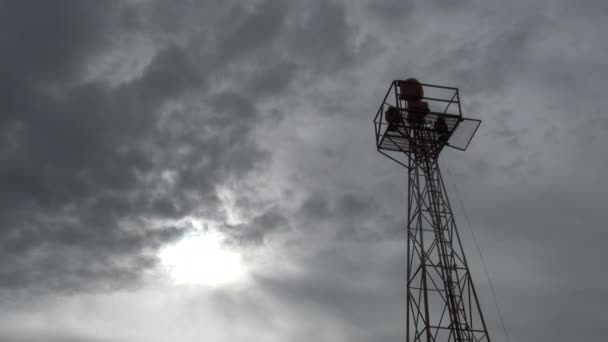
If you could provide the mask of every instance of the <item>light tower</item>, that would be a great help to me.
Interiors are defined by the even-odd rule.
[[[465,151],[482,121],[462,117],[458,88],[418,83],[415,79],[393,80],[374,119],[377,147],[378,151],[405,167],[408,173],[407,234],[407,316],[406,321],[407,341],[458,341],[491,341],[489,336],[469,270],[439,167],[437,158],[445,146]]]

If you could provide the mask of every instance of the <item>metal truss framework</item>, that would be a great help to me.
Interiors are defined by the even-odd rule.
[[[376,124],[378,150],[382,152],[388,150],[385,140],[398,135],[405,143],[400,145],[407,157],[406,163],[393,159],[408,168],[407,261],[407,323],[406,327],[408,341],[443,342],[452,341],[491,342],[475,289],[471,277],[438,163],[439,152],[450,143],[433,129],[433,122],[426,121],[412,122],[407,120],[409,115],[406,101],[399,100],[399,89],[395,86],[395,107],[402,108],[402,120],[398,127],[381,131],[380,124]],[[460,114],[460,104],[458,98],[458,114]],[[380,110],[386,106],[386,99]],[[452,100],[458,96],[457,90]]]
[[[436,159],[417,160],[411,157],[408,175],[408,211],[407,244],[408,254],[407,277],[407,333],[410,341],[468,341],[475,342],[490,341],[475,288],[473,284],[441,174]]]

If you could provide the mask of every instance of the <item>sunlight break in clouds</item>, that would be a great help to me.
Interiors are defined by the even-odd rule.
[[[214,230],[197,228],[201,225],[195,225],[197,229],[172,245],[167,246],[160,251],[159,256],[161,263],[168,273],[172,281],[177,284],[196,284],[214,287],[226,285],[244,280],[247,274],[246,269],[240,254],[224,245],[224,237],[218,232]]]

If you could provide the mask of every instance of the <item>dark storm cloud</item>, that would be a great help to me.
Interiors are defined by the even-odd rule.
[[[218,43],[218,51],[222,51],[223,57],[230,59],[245,59],[249,58],[253,55],[269,49],[274,41],[278,38],[283,28],[285,21],[285,16],[286,4],[281,1],[265,1],[258,5],[249,14],[244,8],[236,7],[230,12],[229,17],[244,17],[244,20],[236,22],[236,25],[225,25],[225,29],[229,32]]]
[[[178,236],[185,228],[169,227],[150,229],[142,219],[148,217],[161,219],[178,218],[193,212],[201,205],[211,213],[217,202],[213,187],[231,173],[237,175],[252,167],[254,160],[262,160],[255,145],[247,140],[248,130],[256,123],[253,108],[240,108],[239,116],[250,118],[231,130],[231,121],[212,122],[211,126],[222,132],[222,136],[207,136],[199,129],[171,132],[172,125],[159,126],[164,105],[170,100],[175,100],[191,89],[204,89],[204,79],[199,68],[180,47],[170,46],[161,50],[138,78],[114,88],[100,83],[73,84],[86,64],[88,55],[104,45],[104,34],[111,30],[100,20],[113,14],[99,3],[74,2],[75,7],[45,9],[35,6],[24,8],[6,8],[1,12],[8,17],[2,23],[12,27],[2,31],[7,43],[2,65],[3,74],[2,88],[19,90],[8,94],[2,108],[3,137],[14,145],[3,154],[0,182],[3,190],[0,210],[2,222],[2,286],[11,288],[74,289],[127,285],[143,270],[154,265],[154,248]],[[204,120],[177,114],[175,119],[185,126],[189,123],[204,124]],[[175,155],[180,147],[197,153],[186,158]],[[167,170],[176,171],[176,180],[165,180],[161,174]],[[231,149],[232,159],[226,157],[221,149]],[[223,114],[224,109],[214,107],[214,112]],[[199,159],[207,159],[204,165],[197,164]]]
[[[57,342],[111,342],[120,342],[120,341],[105,339],[101,339],[89,337],[79,336],[66,336],[63,334],[59,334],[56,336],[46,336],[42,337],[38,336],[25,336],[15,337],[11,335],[2,336],[0,333],[0,336],[4,341],[9,342],[36,342],[40,341]]]
[[[605,16],[601,2],[572,5],[556,2],[545,7],[516,2],[452,2],[449,6],[436,1],[342,3],[338,1],[180,2],[55,2],[51,4],[19,1],[1,4],[0,124],[0,294],[14,295],[13,289],[76,292],[83,290],[109,290],[132,286],[154,267],[157,248],[182,236],[190,226],[174,221],[192,215],[217,221],[232,243],[246,250],[268,247],[280,255],[254,277],[247,292],[232,295],[217,311],[204,305],[206,295],[221,303],[221,291],[200,295],[177,310],[175,324],[202,323],[196,331],[227,315],[230,325],[225,336],[259,336],[260,325],[276,327],[274,338],[293,342],[304,338],[391,341],[404,339],[404,254],[405,172],[374,152],[371,117],[390,79],[415,75],[422,80],[461,87],[466,115],[485,120],[468,152],[447,151],[441,164],[451,170],[445,174],[459,227],[473,226],[479,234],[513,341],[566,340],[601,336],[604,296],[602,215],[605,160],[602,92],[605,75],[605,42],[593,38]],[[22,315],[14,320],[39,332],[61,315],[25,300],[14,305]],[[500,340],[500,322],[491,306],[491,294],[473,252],[468,254],[494,340]],[[106,341],[95,320],[68,305],[61,312],[97,329],[85,338],[72,331],[58,332],[56,340]],[[106,296],[86,311],[131,322],[130,300],[106,304]],[[226,184],[235,191],[234,210],[247,212],[245,223],[231,224],[216,187]],[[145,299],[139,316],[158,340],[165,338]],[[144,66],[114,70],[114,52],[130,55]],[[30,337],[1,336],[4,340],[42,340],[34,331]],[[255,182],[267,176],[279,190]],[[273,245],[276,236],[285,237],[286,245]],[[467,251],[474,251],[471,240],[464,237]],[[458,197],[464,201],[468,217],[460,207]]]
[[[376,243],[401,237],[403,227],[402,220],[404,214],[400,209],[395,210],[390,206],[385,206],[386,202],[382,198],[361,192],[354,192],[343,189],[332,189],[332,191],[318,192],[313,192],[306,198],[293,216],[297,218],[301,231],[316,232],[329,235],[338,240],[354,241]]]
[[[280,210],[275,208],[268,210],[257,216],[252,218],[249,222],[245,223],[232,225],[228,224],[222,228],[224,232],[238,244],[246,246],[250,244],[260,245],[265,243],[265,241],[269,236],[278,231],[286,232],[290,230],[290,223]]]
[[[3,47],[8,52],[3,54],[0,62],[3,71],[3,86],[16,83],[20,86],[34,85],[30,82],[46,81],[51,82],[61,82],[76,76],[83,70],[85,60],[105,48],[110,39],[111,28],[110,24],[115,13],[116,3],[110,1],[101,3],[86,1],[66,1],[55,3],[39,3],[31,1],[22,1],[18,2],[4,1],[0,4],[2,30],[0,34]],[[4,80],[9,76],[11,83]],[[23,97],[15,96],[14,101]]]
[[[369,4],[369,8],[372,13],[376,15],[387,23],[398,20],[403,20],[408,13],[411,13],[411,8],[407,6],[405,2],[401,1],[382,1],[380,2],[373,2]]]
[[[6,52],[0,61],[3,75],[2,128],[1,183],[2,258],[7,261],[1,270],[2,287],[64,290],[97,289],[127,285],[138,278],[141,271],[155,266],[154,252],[159,246],[180,236],[189,226],[158,223],[159,227],[151,228],[150,220],[180,219],[193,213],[221,220],[223,216],[215,190],[225,180],[237,178],[258,167],[270,156],[251,139],[252,129],[265,118],[256,108],[263,97],[286,91],[299,72],[309,75],[341,68],[353,62],[358,48],[346,21],[344,8],[337,3],[319,2],[296,13],[281,1],[266,1],[254,6],[229,6],[208,21],[222,24],[225,29],[213,31],[213,39],[168,16],[154,15],[164,11],[162,3],[125,4],[74,1],[51,5],[28,3],[3,3],[2,40]],[[157,46],[154,56],[140,74],[116,85],[96,80],[84,81],[84,74],[103,51],[124,47],[123,39],[143,34],[154,27],[165,27],[154,36]],[[237,234],[240,239],[258,241],[266,230],[273,230],[286,223],[280,214],[268,212],[253,220],[247,231]],[[229,82],[231,90],[211,91],[216,81]],[[171,11],[189,18],[187,8],[177,4]],[[166,35],[185,36],[181,42],[167,42]],[[259,62],[263,69],[251,68]]]

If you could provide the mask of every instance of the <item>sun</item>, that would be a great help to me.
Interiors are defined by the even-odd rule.
[[[159,256],[161,264],[168,273],[172,281],[177,284],[189,284],[206,285],[215,287],[237,282],[243,280],[247,274],[241,255],[225,246],[223,237],[219,232],[208,230],[197,230],[184,237],[175,244],[167,246],[160,251]]]

